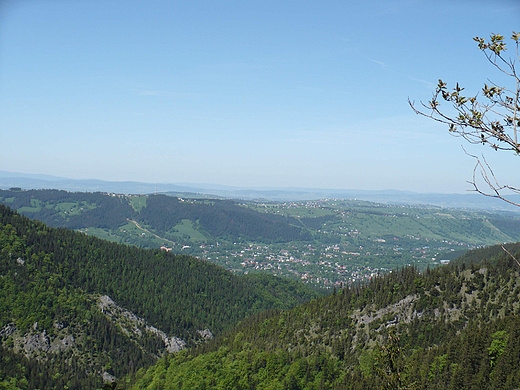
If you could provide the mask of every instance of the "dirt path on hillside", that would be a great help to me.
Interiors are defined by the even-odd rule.
[[[149,231],[148,229],[141,227],[137,221],[130,219],[127,218],[127,222],[128,221],[132,223],[139,229],[161,240],[163,240],[172,244],[175,245],[176,243],[172,241],[158,235],[154,233]]]

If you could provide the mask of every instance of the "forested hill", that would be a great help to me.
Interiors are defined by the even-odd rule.
[[[140,372],[134,380],[132,389],[224,388],[243,389],[491,389],[516,389],[520,384],[520,266],[498,246],[481,252],[472,252],[481,259],[477,263],[466,257],[448,266],[420,273],[413,268],[405,268],[374,279],[368,285],[346,288],[330,296],[309,302],[289,311],[262,313],[244,321],[232,332],[198,348],[161,359],[154,367]],[[520,256],[520,244],[506,247],[511,254]]]
[[[0,202],[34,219],[42,221],[50,226],[76,229],[94,227],[104,229],[117,229],[131,220],[136,220],[162,236],[184,220],[190,221],[206,236],[215,239],[239,240],[243,239],[269,243],[311,239],[310,233],[302,227],[297,219],[263,213],[239,206],[236,202],[228,200],[185,200],[164,195],[151,195],[144,197],[142,205],[136,210],[132,205],[131,200],[137,198],[121,195],[112,195],[101,193],[76,193],[57,190],[40,190],[14,191],[0,190]]]
[[[101,228],[114,229],[126,223],[127,218],[134,218],[135,212],[126,198],[101,193],[71,192],[60,190],[40,190],[14,191],[0,190],[0,199],[2,203],[19,212],[41,221],[52,227],[63,227],[73,229],[94,226]]]
[[[262,213],[246,208],[238,206],[235,202],[228,200],[196,201],[192,200],[186,201],[164,195],[148,196],[146,206],[139,214],[138,218],[160,232],[165,233],[184,219],[190,220],[199,224],[206,233],[213,237],[221,237],[229,239],[239,238],[269,242],[284,242],[311,239],[311,235],[300,226],[300,222],[294,218],[288,218],[278,215]]]
[[[190,257],[157,250],[148,250],[112,243],[69,230],[52,228],[22,216],[0,204],[0,334],[1,342],[0,387],[12,382],[23,388],[95,388],[101,386],[101,372],[118,377],[151,363],[168,349],[190,345],[210,336],[219,334],[247,316],[267,309],[291,307],[316,297],[317,293],[298,283],[267,276],[236,276],[215,265]]]

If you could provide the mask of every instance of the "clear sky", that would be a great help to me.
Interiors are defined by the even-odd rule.
[[[64,0],[0,0],[0,170],[5,171],[61,176],[70,178],[171,183],[210,183],[247,187],[301,187],[349,189],[395,189],[422,192],[466,192],[474,161],[462,151],[463,140],[450,136],[445,127],[413,114],[406,99],[428,101],[439,78],[451,83],[458,82],[474,93],[488,79],[502,81],[471,38],[500,32],[508,37],[520,28],[520,3],[516,0],[376,0],[284,1]],[[518,157],[490,152],[488,157],[500,179],[518,185]],[[476,154],[487,150],[478,146],[467,149]]]

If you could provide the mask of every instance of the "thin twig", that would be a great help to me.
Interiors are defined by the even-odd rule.
[[[492,169],[484,157],[480,158],[466,151],[464,147],[463,148],[464,152],[469,156],[474,158],[476,162],[473,172],[473,180],[467,182],[474,187],[474,191],[485,196],[499,199],[514,206],[520,207],[520,203],[515,202],[509,199],[500,192],[509,190],[514,193],[520,193],[520,189],[506,185],[500,185]],[[483,180],[490,189],[492,193],[485,192],[477,185],[476,174],[478,170],[480,170],[480,174]],[[483,159],[484,163],[481,163]]]
[[[520,261],[514,256],[502,245],[501,244],[501,248],[516,262],[519,267],[520,267]]]

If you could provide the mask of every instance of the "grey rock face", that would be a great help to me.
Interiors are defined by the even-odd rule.
[[[46,352],[50,350],[51,345],[50,340],[44,329],[42,333],[31,334],[24,337],[23,347],[24,351],[28,354],[34,351],[42,351]]]

